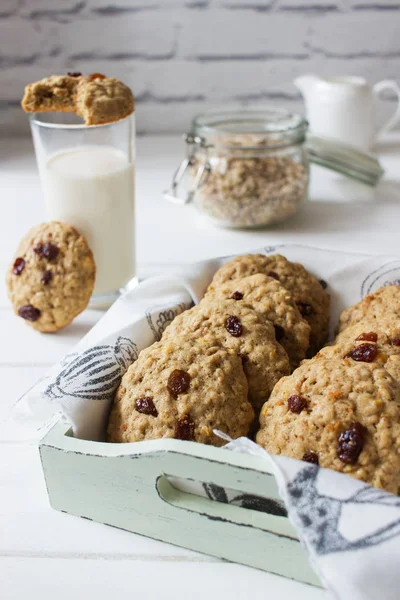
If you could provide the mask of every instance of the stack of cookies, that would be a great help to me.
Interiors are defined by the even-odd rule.
[[[340,471],[396,494],[400,491],[400,286],[387,286],[368,296],[362,301],[344,311],[340,317],[337,337],[332,343],[321,350],[313,359],[304,361],[292,374],[280,379],[260,414],[260,427],[256,441],[273,454],[282,454]]]
[[[322,284],[300,264],[292,263],[282,256],[247,255],[238,257],[223,266],[216,274],[203,300],[195,307],[177,316],[165,331],[161,340],[142,352],[136,362],[128,369],[116,394],[108,425],[108,440],[114,442],[129,442],[164,437],[191,440],[217,445],[225,443],[212,432],[218,428],[234,438],[248,434],[278,381],[292,372],[306,356],[314,353],[326,340],[328,331],[329,309],[329,297]]]

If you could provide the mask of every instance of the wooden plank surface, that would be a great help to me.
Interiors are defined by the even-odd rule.
[[[32,597],[32,590],[40,590],[40,600],[69,600],[73,598],[80,600],[87,598],[136,597],[146,600],[153,599],[174,600],[178,598],[194,600],[215,599],[247,600],[253,595],[266,599],[273,594],[276,599],[319,600],[327,597],[325,593],[312,587],[286,580],[283,586],[281,578],[239,565],[224,562],[190,561],[183,562],[172,558],[159,561],[127,558],[109,559],[85,557],[75,558],[13,558],[0,558],[0,568],[7,577],[3,589],[7,600]]]

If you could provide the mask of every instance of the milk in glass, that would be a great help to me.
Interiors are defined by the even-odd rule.
[[[96,280],[94,295],[106,295],[124,287],[135,275],[134,238],[134,179],[133,166],[123,152],[110,146],[92,146],[88,145],[61,151],[49,156],[42,166],[41,175],[49,219],[62,221],[76,227],[85,237],[93,252],[96,264]]]

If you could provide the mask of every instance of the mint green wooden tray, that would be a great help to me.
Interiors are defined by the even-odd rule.
[[[275,478],[262,458],[228,451],[220,448],[170,439],[164,439],[138,443],[116,444],[86,441],[73,438],[68,425],[59,423],[49,431],[40,444],[39,449],[50,502],[55,509],[218,557],[258,568],[314,585],[321,585],[309,564],[307,554],[297,538],[296,531],[287,518],[219,502],[179,490],[172,486],[167,477],[213,484],[243,493],[252,494],[280,501]]]

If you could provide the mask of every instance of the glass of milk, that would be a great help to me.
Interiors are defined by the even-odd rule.
[[[30,122],[46,206],[47,220],[57,220],[72,225],[84,235],[93,252],[96,264],[96,282],[91,304],[99,306],[109,306],[126,287],[136,284],[134,202],[135,123],[133,115],[115,123],[88,127],[75,115],[66,113],[40,113],[31,116]]]

